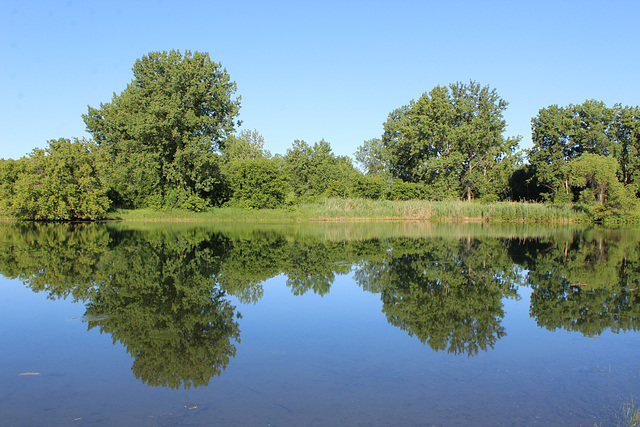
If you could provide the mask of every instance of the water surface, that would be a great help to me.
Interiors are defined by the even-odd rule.
[[[640,259],[638,230],[532,226],[438,225],[417,223],[365,224],[349,225],[325,224],[312,226],[57,224],[0,225],[0,412],[6,425],[477,425],[614,425],[621,421],[620,406],[640,396],[640,309],[639,298]]]

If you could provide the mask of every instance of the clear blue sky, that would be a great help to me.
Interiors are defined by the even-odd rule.
[[[134,61],[149,52],[175,49],[208,52],[213,60],[222,63],[238,86],[237,94],[242,97],[242,129],[258,129],[271,152],[284,154],[296,138],[312,143],[324,138],[338,155],[352,155],[364,140],[381,136],[383,123],[390,112],[438,85],[474,80],[495,89],[510,104],[504,115],[508,125],[506,136],[523,135],[522,148],[530,147],[530,120],[543,108],[553,104],[564,106],[590,99],[626,105],[640,105],[640,1],[619,1],[328,1],[104,1],[77,0],[61,1],[2,0],[0,8],[0,158],[19,158],[53,138],[87,136],[81,116],[89,105],[96,107],[102,102],[110,102],[114,92],[119,94],[131,79]]]

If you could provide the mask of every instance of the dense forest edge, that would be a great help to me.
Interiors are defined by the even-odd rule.
[[[284,155],[270,153],[259,130],[240,130],[240,99],[236,94],[237,87],[225,69],[203,52],[151,52],[134,63],[132,80],[122,92],[96,108],[89,106],[83,119],[92,138],[59,138],[19,159],[0,159],[0,217],[21,220],[54,221],[115,219],[134,220],[197,220],[298,221],[302,220],[357,221],[371,219],[406,220],[591,222],[620,223],[640,222],[640,107],[609,106],[592,99],[578,105],[544,107],[531,121],[533,147],[527,151],[519,147],[520,137],[505,137],[506,124],[503,114],[509,104],[492,89],[474,82],[438,86],[390,113],[381,136],[363,142],[352,157],[335,155],[328,141],[308,142],[296,140]]]

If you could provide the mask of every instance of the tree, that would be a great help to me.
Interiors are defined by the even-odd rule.
[[[109,183],[113,198],[121,205],[131,207],[181,206],[191,195],[217,204],[221,185],[218,158],[215,153],[233,131],[240,104],[238,99],[232,98],[237,88],[220,64],[213,62],[207,53],[185,51],[184,55],[177,51],[170,52],[151,52],[135,62],[133,69],[134,79],[120,95],[114,95],[111,103],[101,104],[99,109],[89,107],[83,119],[96,141],[109,156],[110,166]]]
[[[292,192],[297,197],[315,197],[328,194],[341,195],[346,191],[346,185],[339,184],[350,178],[354,170],[353,166],[348,158],[336,156],[332,151],[330,144],[323,140],[317,142],[312,146],[301,140],[296,140],[286,154],[284,158],[284,168],[288,176]]]
[[[351,183],[351,194],[356,197],[372,199],[381,199],[387,194],[387,183],[384,177],[380,175],[356,175]]]
[[[601,156],[589,153],[586,153],[576,159],[572,160],[569,166],[571,173],[571,184],[577,187],[585,188],[581,193],[581,199],[587,202],[596,202],[600,205],[604,205],[607,202],[612,203],[619,202],[624,193],[624,188],[617,178],[617,172],[619,168],[618,162],[612,157]]]
[[[0,159],[0,213],[11,215],[11,206],[16,196],[15,191],[15,182],[24,174],[28,160],[25,156],[19,160],[9,159]]]
[[[383,144],[389,155],[390,169],[394,177],[411,182],[422,182],[434,189],[433,198],[463,197],[468,200],[481,196],[503,197],[507,191],[509,172],[516,162],[514,155],[519,139],[503,137],[506,125],[502,115],[508,103],[497,95],[495,90],[472,81],[468,84],[457,83],[444,87],[438,86],[428,93],[423,94],[418,100],[393,111],[384,125]]]
[[[554,196],[562,190],[561,194],[569,195],[569,175],[566,163],[580,155],[571,148],[570,140],[571,118],[564,109],[560,108],[555,104],[549,107],[541,109],[537,117],[532,119],[532,139],[534,146],[529,155],[529,161],[534,169],[534,175],[539,185],[547,190],[547,194]]]
[[[11,163],[5,173],[3,195],[7,197],[4,203],[9,213],[20,219],[41,220],[90,220],[103,218],[110,204],[104,182],[105,161],[98,151],[95,142],[82,139],[69,140],[62,138],[57,140],[50,140],[48,149],[34,149],[30,155],[20,161]]]
[[[572,201],[571,186],[572,177],[569,163],[585,154],[591,154],[615,159],[619,165],[618,180],[625,185],[640,184],[640,162],[638,155],[640,148],[640,114],[638,108],[623,107],[617,103],[613,108],[608,108],[602,101],[588,100],[581,104],[564,107],[553,105],[540,110],[538,116],[532,119],[532,141],[534,145],[529,155],[529,159],[537,185],[546,190],[544,198],[559,201]]]
[[[615,155],[619,162],[621,175],[620,180],[624,185],[633,184],[640,186],[640,107],[628,107],[618,108],[618,113],[615,118],[615,125],[616,139],[618,143],[615,151]]]
[[[264,149],[264,137],[256,130],[242,130],[238,136],[232,135],[225,141],[224,147],[222,150],[228,161],[235,160],[246,160],[260,158],[270,158],[271,156],[270,152]]]
[[[355,156],[356,161],[362,168],[366,174],[389,174],[389,162],[390,164],[389,154],[381,139],[377,138],[366,140],[357,150]]]

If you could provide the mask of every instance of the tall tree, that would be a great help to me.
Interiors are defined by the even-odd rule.
[[[534,146],[529,155],[529,161],[533,168],[538,185],[546,189],[548,194],[552,196],[559,194],[566,198],[569,193],[569,179],[568,162],[581,154],[574,150],[571,141],[571,131],[574,127],[571,115],[563,108],[553,105],[546,108],[541,109],[537,117],[532,119],[532,139]]]
[[[625,185],[634,184],[640,188],[640,107],[630,107],[626,106],[618,109],[618,113],[615,118],[615,124],[616,140],[618,141],[617,148],[615,153],[620,165],[621,172],[620,181]]]
[[[192,196],[215,202],[220,182],[217,151],[233,130],[240,105],[239,98],[234,98],[236,87],[225,70],[205,53],[186,51],[184,55],[179,51],[151,52],[135,62],[133,69],[134,79],[120,95],[114,95],[112,101],[97,108],[89,107],[83,119],[98,144],[108,153],[112,167],[110,173],[112,196],[122,205],[135,207],[150,206],[178,206]]]
[[[608,109],[602,101],[588,100],[581,104],[564,107],[553,105],[540,110],[538,116],[532,119],[532,137],[533,147],[529,155],[529,161],[532,166],[535,180],[540,187],[546,190],[545,198],[560,201],[571,201],[573,197],[571,186],[572,177],[569,163],[585,154],[614,158],[619,165],[618,178],[624,185],[640,184],[640,114],[638,107],[622,107],[619,103]]]
[[[434,189],[433,198],[462,197],[469,200],[479,196],[501,197],[507,190],[509,170],[513,167],[518,139],[503,137],[506,125],[502,115],[508,103],[498,96],[495,90],[472,81],[468,84],[456,83],[446,87],[438,86],[415,101],[392,112],[384,126],[383,144],[390,156],[390,169],[394,176],[410,182],[422,182]]]

